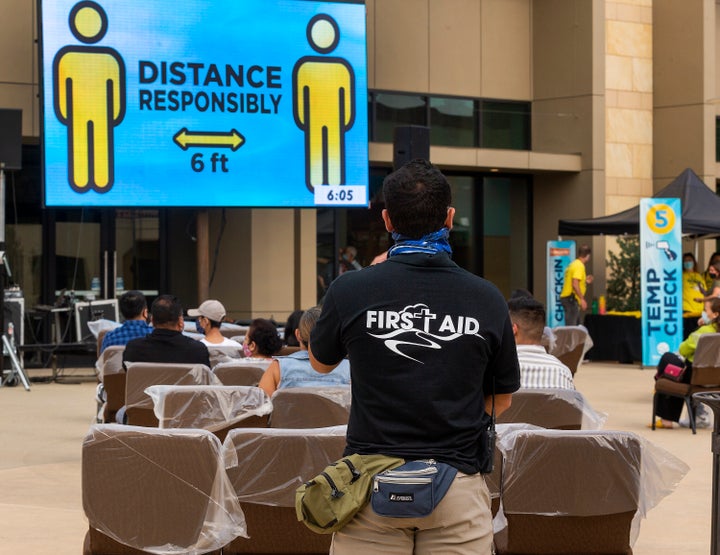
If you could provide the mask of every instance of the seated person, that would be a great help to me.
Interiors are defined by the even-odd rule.
[[[304,312],[303,310],[296,310],[289,315],[284,327],[284,337],[283,341],[284,345],[289,346],[300,347],[296,336],[296,331],[298,328],[299,322]]]
[[[546,319],[546,312],[543,304],[531,297],[519,296],[508,300],[509,313],[515,338],[521,377],[521,388],[550,388],[575,389],[571,370],[554,356],[548,353],[541,343]]]
[[[100,355],[109,346],[125,346],[130,340],[146,336],[152,332],[152,328],[147,322],[148,315],[146,297],[138,290],[128,290],[119,299],[119,309],[125,321],[122,325],[106,333],[103,338],[100,351]],[[100,381],[97,386],[96,397],[99,405],[98,414],[101,419],[107,399],[104,383]],[[96,365],[99,372],[103,369]],[[98,365],[102,359],[98,357]]]
[[[193,364],[203,364],[210,367],[209,353],[207,347],[199,341],[183,335],[184,323],[181,304],[175,296],[165,294],[156,298],[151,307],[151,312],[153,331],[147,336],[133,340],[127,343],[123,356],[123,365],[127,362],[188,363]]]
[[[679,354],[668,352],[662,355],[657,367],[656,379],[661,376],[665,367],[670,363],[685,369],[682,379],[682,383],[690,383],[692,375],[692,364],[699,337],[707,333],[717,333],[720,329],[720,297],[707,297],[704,302],[704,312],[709,319],[709,323],[701,326],[688,336],[680,345],[678,350]],[[657,399],[656,412],[658,419],[655,427],[673,429],[673,422],[679,422],[685,400],[681,398],[660,394]],[[710,426],[710,418],[703,405],[699,403],[695,406],[696,426],[700,428],[706,428]]]
[[[148,314],[146,298],[140,291],[131,290],[124,293],[119,299],[119,309],[125,321],[122,325],[105,334],[101,347],[101,354],[108,346],[122,346],[127,344],[131,340],[137,338],[144,337],[153,331],[147,322]]]
[[[288,356],[275,359],[266,370],[258,385],[262,389],[270,396],[278,389],[294,387],[321,387],[350,386],[350,367],[347,359],[342,360],[337,367],[327,374],[319,373],[312,368],[309,359],[308,346],[311,331],[320,316],[321,311],[320,307],[313,307],[304,312],[301,318],[295,334],[300,346],[301,350]]]
[[[261,359],[271,359],[282,347],[282,341],[278,334],[277,327],[270,320],[259,318],[252,320],[244,338],[242,347],[246,358]]]
[[[198,332],[204,334],[204,337],[199,340],[207,346],[222,347],[233,347],[242,348],[242,345],[236,341],[225,337],[220,331],[221,324],[226,315],[226,311],[223,305],[217,300],[206,300],[196,309],[188,309],[188,316],[196,318],[196,328]]]

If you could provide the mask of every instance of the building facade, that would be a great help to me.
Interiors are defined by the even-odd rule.
[[[41,106],[38,49],[38,7],[34,0],[5,0],[0,7],[0,19],[6,23],[0,41],[0,107],[23,110],[23,170],[6,172],[6,240],[15,282],[24,290],[27,304],[52,303],[62,291],[91,289],[93,277],[100,277],[102,296],[110,296],[120,276],[125,287],[176,294],[190,307],[206,296],[223,300],[232,318],[272,317],[282,321],[292,310],[314,305],[322,293],[318,279],[324,272],[335,273],[338,249],[351,243],[365,265],[390,243],[380,220],[382,179],[393,167],[393,129],[399,125],[418,125],[430,128],[430,159],[447,173],[452,184],[457,215],[451,239],[456,262],[496,283],[507,296],[514,288],[526,288],[545,298],[545,242],[557,238],[558,219],[602,216],[633,206],[665,185],[688,166],[715,190],[718,172],[715,135],[720,85],[716,69],[720,16],[715,0],[367,0],[369,147],[372,204],[368,209],[133,209],[43,209],[40,167]],[[604,294],[604,253],[615,244],[610,238],[576,238],[593,246],[591,269],[596,277],[590,295]],[[703,243],[698,252],[701,266],[715,246]]]

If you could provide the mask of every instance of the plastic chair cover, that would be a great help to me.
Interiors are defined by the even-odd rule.
[[[351,401],[351,386],[340,386],[338,387],[300,387],[279,389],[272,395],[273,411],[270,420],[270,426],[274,428],[307,428],[343,425],[348,423]]]
[[[559,326],[552,329],[555,336],[555,346],[549,352],[555,356],[572,351],[581,344],[584,346],[581,360],[589,349],[593,346],[593,342],[585,326],[579,325],[577,326]]]
[[[230,430],[223,445],[225,466],[240,502],[287,507],[294,507],[296,489],[306,481],[317,475],[330,463],[341,458],[345,445],[347,426],[333,426],[335,427],[304,429],[240,428]]]
[[[107,374],[117,374],[125,371],[122,363],[122,359],[125,348],[125,346],[108,346],[102,353],[98,359],[96,366],[99,372],[99,378],[102,382]]]
[[[200,428],[213,431],[229,426],[253,416],[269,415],[272,411],[272,404],[263,390],[257,387],[243,386],[225,386],[221,385],[195,386],[154,385],[144,390],[154,402],[154,411],[159,421],[160,428]]]
[[[636,511],[632,524],[630,546],[637,540],[641,519],[666,496],[672,492],[690,468],[685,463],[670,453],[634,433],[621,431],[509,430],[499,436],[498,445],[504,456],[503,477],[503,507],[514,514],[532,514],[548,516],[592,516],[623,512],[630,510]]]
[[[498,422],[507,423],[515,423],[522,422],[550,429],[572,429],[595,430],[602,429],[607,419],[607,414],[594,410],[579,391],[575,390],[552,388],[522,388],[513,394],[511,407],[498,418]]]
[[[158,554],[181,554],[197,555],[221,548],[238,536],[247,537],[245,519],[230,481],[224,469],[220,441],[206,430],[172,430],[108,424],[91,426],[83,444],[82,487],[83,507],[91,527],[127,546]]]
[[[199,364],[172,364],[130,362],[126,363],[127,369],[126,402],[127,409],[134,408],[153,409],[153,401],[144,391],[150,386],[159,384],[174,385],[222,385],[218,379],[207,366]]]

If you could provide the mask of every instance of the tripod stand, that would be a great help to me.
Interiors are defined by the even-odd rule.
[[[25,372],[20,363],[15,343],[6,332],[4,309],[5,297],[6,278],[11,277],[11,274],[5,251],[5,180],[4,163],[0,162],[0,330],[2,330],[2,348],[3,354],[7,354],[10,359],[11,364],[11,368],[8,374],[3,379],[4,371],[4,364],[2,356],[0,356],[0,386],[14,384],[19,379],[23,384],[26,391],[30,391],[30,382]]]

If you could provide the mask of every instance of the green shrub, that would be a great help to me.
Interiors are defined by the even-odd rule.
[[[621,236],[616,239],[619,249],[617,253],[610,251],[608,255],[607,267],[609,271],[609,278],[607,282],[607,309],[617,311],[635,311],[640,310],[640,281],[641,277],[640,264],[639,237],[635,236]]]

